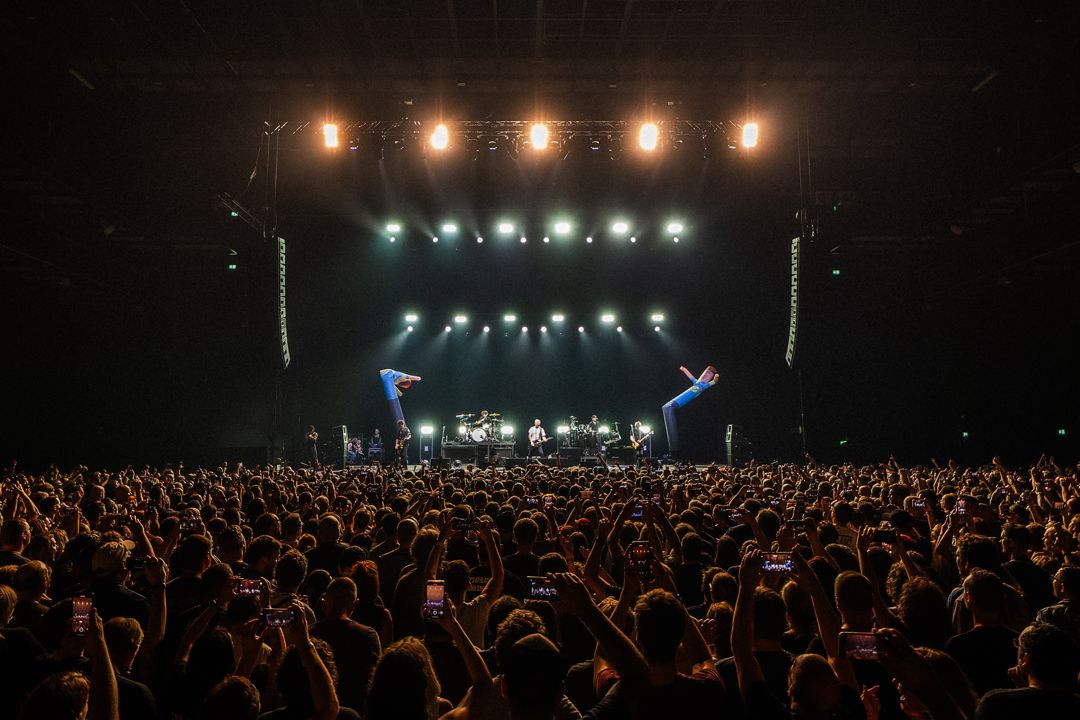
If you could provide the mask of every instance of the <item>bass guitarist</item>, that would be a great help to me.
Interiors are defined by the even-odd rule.
[[[540,419],[535,419],[533,424],[528,431],[528,444],[527,457],[541,457],[544,452],[543,444],[548,440],[545,429],[542,426]]]
[[[409,442],[412,438],[411,431],[405,424],[404,420],[398,420],[397,436],[395,440],[395,455],[397,464],[403,467],[407,466],[408,462],[408,448]]]

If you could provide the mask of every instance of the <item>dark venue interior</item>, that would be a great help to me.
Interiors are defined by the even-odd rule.
[[[250,717],[385,717],[374,658],[350,696],[325,654],[296,652],[256,661],[252,631],[226,622],[238,599],[199,632],[236,645],[237,671],[216,677],[189,670],[182,634],[209,603],[201,573],[228,572],[230,589],[250,579],[269,654],[278,635],[296,648],[349,592],[386,645],[440,627],[443,655],[426,638],[438,678],[415,717],[548,718],[546,700],[522,700],[520,677],[567,682],[562,698],[586,717],[697,717],[715,675],[735,717],[989,720],[1018,712],[1078,717],[1075,678],[1067,682],[1024,664],[1076,669],[1075,648],[1039,629],[1056,623],[1080,642],[1080,2],[983,0],[8,0],[0,10],[7,98],[0,160],[0,651],[33,629],[51,664],[0,666],[0,708],[10,694],[24,715],[69,717],[49,702],[80,697],[94,720],[144,717],[123,681],[137,677],[164,718],[240,717],[237,697],[262,693]],[[512,595],[585,619],[551,640],[500,647],[473,610],[411,618],[392,606],[395,588],[421,582],[428,540],[449,541],[446,560],[466,560],[474,582],[461,603]],[[971,629],[1009,624],[1008,679],[1060,693],[1005,702],[1004,667],[955,671],[970,686],[943,688],[955,666],[990,645],[948,645]],[[118,669],[120,713],[100,689],[103,649],[94,622],[134,617],[147,635],[128,667]],[[739,653],[751,646],[733,619],[769,613],[768,602],[790,603],[780,666]],[[302,591],[227,549],[234,529],[244,549],[306,550]],[[568,663],[597,659],[594,696],[573,694],[571,677],[542,677],[546,652]],[[24,618],[35,610],[73,614],[77,652]],[[904,602],[941,596],[947,629],[935,641],[913,630],[929,622]],[[874,590],[873,622],[839,599],[847,570]],[[35,542],[52,577],[38,596],[6,563],[22,566]],[[787,692],[797,667],[836,691],[829,701]],[[300,702],[272,688],[293,657],[307,671]],[[85,584],[118,562],[135,562],[108,597]],[[539,523],[538,546],[560,562],[512,566]],[[678,679],[649,633],[680,637]],[[448,599],[456,572],[436,563],[409,598],[445,577]],[[20,604],[5,628],[5,587],[16,587]],[[660,691],[609,690],[620,676]],[[370,559],[376,586],[366,606],[363,565]],[[170,587],[167,629],[154,590]],[[457,705],[471,685],[484,711]],[[583,655],[567,637],[572,630],[592,644]],[[280,524],[294,514],[302,526],[292,538]],[[753,650],[782,652],[755,634]]]

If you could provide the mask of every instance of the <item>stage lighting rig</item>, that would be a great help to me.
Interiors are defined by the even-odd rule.
[[[608,154],[614,160],[632,141],[645,153],[695,146],[699,140],[705,154],[725,146],[731,149],[755,147],[760,139],[760,126],[755,122],[738,123],[724,120],[688,120],[674,117],[641,123],[619,120],[570,120],[537,122],[522,120],[467,120],[453,122],[453,139],[477,154],[503,150],[516,158],[520,149],[528,147],[536,151],[557,148],[563,158],[577,152]],[[451,144],[451,128],[444,122],[422,123],[416,119],[324,123],[308,121],[287,121],[281,124],[285,135],[301,138],[317,130],[325,148],[336,149],[344,141],[361,156],[384,157],[386,150],[404,150],[412,146],[444,152]]]

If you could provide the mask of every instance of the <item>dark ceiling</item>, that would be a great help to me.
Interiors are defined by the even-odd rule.
[[[866,235],[923,237],[984,226],[1026,211],[1049,195],[1076,188],[1080,124],[1075,121],[1080,84],[1078,5],[1064,2],[987,3],[976,0],[927,1],[536,0],[281,3],[135,0],[127,2],[64,3],[8,2],[2,11],[9,104],[1,177],[5,214],[31,232],[0,256],[6,275],[40,272],[52,278],[50,242],[86,268],[99,249],[80,256],[80,236],[103,237],[122,260],[124,244],[192,247],[205,241],[207,209],[216,193],[244,188],[265,120],[297,126],[330,116],[351,120],[524,118],[742,120],[751,115],[763,124],[763,138],[782,159],[775,171],[790,176],[800,127],[817,172],[808,188],[829,204],[836,193],[859,193],[876,224]]]

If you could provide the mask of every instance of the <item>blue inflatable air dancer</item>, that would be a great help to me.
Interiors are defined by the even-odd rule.
[[[390,369],[382,369],[380,374],[385,396],[390,405],[395,424],[404,419],[400,401],[402,390],[410,387],[411,383],[421,381],[421,377]]]
[[[673,454],[678,451],[678,435],[675,414],[675,409],[684,407],[701,395],[705,390],[715,385],[718,381],[718,370],[713,366],[709,364],[698,378],[694,377],[686,367],[679,368],[692,382],[692,386],[674,398],[670,400],[662,407],[665,429],[668,440],[669,451]]]

